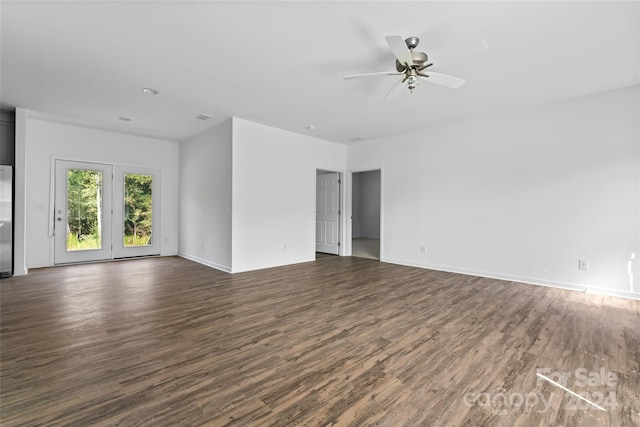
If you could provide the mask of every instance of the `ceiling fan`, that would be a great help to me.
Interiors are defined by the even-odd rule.
[[[419,43],[419,37],[410,37],[404,40],[400,35],[385,36],[387,43],[396,57],[395,65],[396,71],[378,72],[344,76],[343,79],[348,80],[379,75],[400,75],[404,77],[390,90],[386,97],[387,99],[393,97],[405,87],[411,92],[415,89],[421,79],[440,85],[451,88],[458,88],[464,84],[466,80],[449,75],[426,70],[434,64],[428,61],[428,57],[426,53],[415,50]],[[487,42],[483,39],[479,41],[466,46],[464,50],[470,53],[478,53],[488,48]]]

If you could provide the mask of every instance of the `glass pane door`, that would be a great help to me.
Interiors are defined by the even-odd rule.
[[[55,238],[55,264],[110,259],[111,255],[111,183],[112,167],[108,165],[90,163],[63,161],[58,160],[56,164]]]
[[[159,200],[159,188],[160,172],[155,170],[134,167],[114,166],[114,258],[154,255],[160,254]]]

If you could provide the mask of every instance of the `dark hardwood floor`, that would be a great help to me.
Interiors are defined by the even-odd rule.
[[[2,426],[34,425],[273,426],[423,426],[640,426],[640,302],[388,264],[362,258],[322,257],[314,262],[247,273],[229,275],[177,257],[168,257],[39,269],[25,276],[0,281],[1,320],[0,413]],[[586,403],[546,378],[592,401]]]

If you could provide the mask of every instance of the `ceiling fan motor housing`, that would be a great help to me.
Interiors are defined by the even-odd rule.
[[[409,68],[414,68],[412,69],[420,68],[427,62],[428,58],[427,54],[423,52],[418,52],[411,49],[410,53],[413,60],[413,64],[408,67],[404,64],[400,63],[396,58],[396,70],[399,72],[405,72]]]
[[[418,46],[419,42],[419,38],[417,37],[410,37],[404,40],[407,46],[409,49],[413,49]]]

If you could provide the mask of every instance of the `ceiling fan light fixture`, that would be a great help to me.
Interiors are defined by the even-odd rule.
[[[413,89],[415,89],[418,84],[418,78],[413,71],[416,71],[411,69],[412,73],[408,76],[407,81],[407,86],[411,93],[412,93]]]

